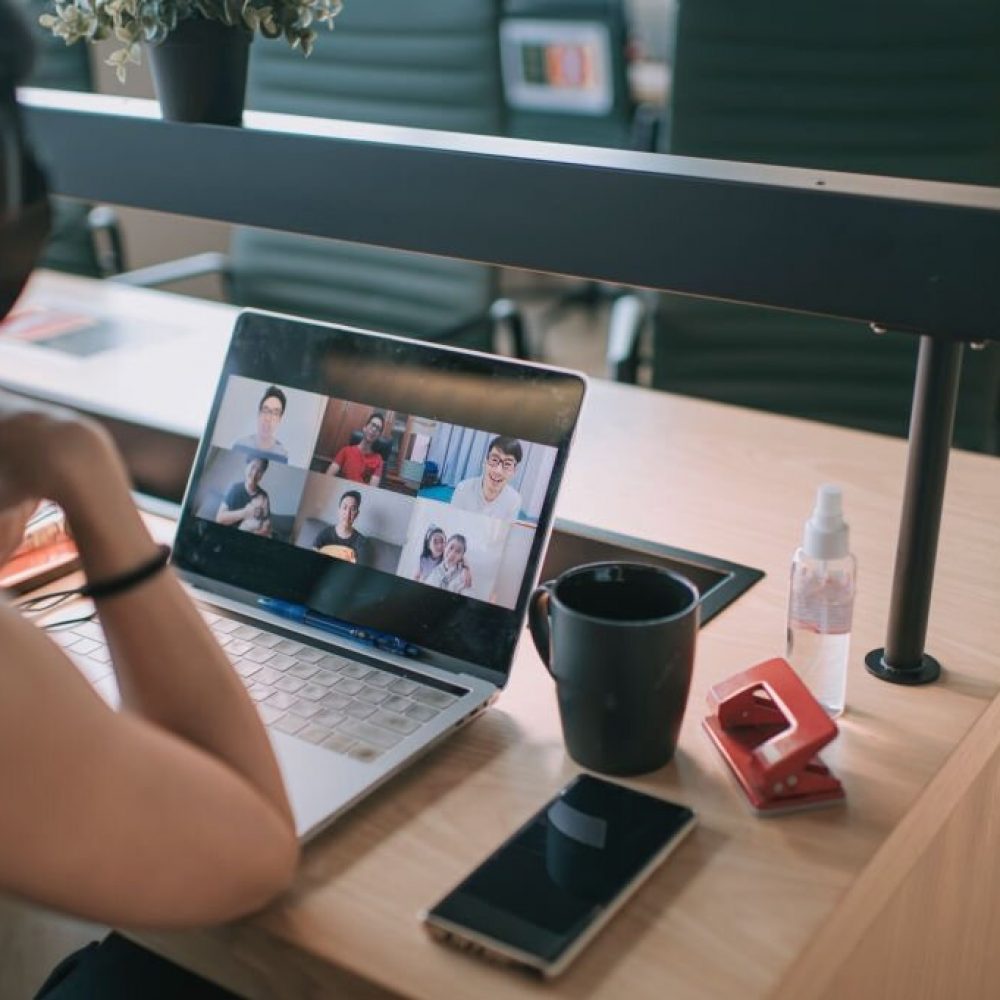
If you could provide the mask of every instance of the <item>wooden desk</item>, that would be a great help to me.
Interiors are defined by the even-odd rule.
[[[239,925],[201,932],[142,936],[157,949],[254,997],[520,997],[534,994],[572,998],[806,997],[994,997],[1000,980],[999,766],[1000,461],[963,452],[952,455],[927,646],[946,668],[940,684],[912,689],[889,686],[866,675],[862,656],[883,643],[905,457],[900,441],[598,382],[592,385],[559,505],[561,516],[764,568],[769,575],[701,632],[691,699],[675,762],[634,785],[688,804],[700,817],[700,827],[559,981],[546,985],[431,942],[416,918],[578,770],[563,752],[552,684],[527,640],[520,645],[510,685],[492,711],[379,791],[307,848],[294,890],[266,912]],[[847,788],[847,807],[764,820],[751,816],[700,724],[707,688],[732,672],[783,650],[788,566],[818,482],[842,482],[860,578],[842,736],[824,754]],[[144,293],[101,288],[110,305]]]

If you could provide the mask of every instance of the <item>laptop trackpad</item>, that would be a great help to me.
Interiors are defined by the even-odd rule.
[[[277,757],[293,812],[298,836],[303,840],[315,833],[355,800],[368,792],[377,780],[376,774],[385,767],[382,760],[372,763],[359,762],[343,754],[316,746],[269,728],[269,735]]]

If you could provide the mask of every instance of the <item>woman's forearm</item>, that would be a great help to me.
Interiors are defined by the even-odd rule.
[[[231,665],[171,570],[166,570],[130,589],[97,602],[125,707],[166,728],[228,763],[267,796],[284,817],[290,819],[290,811],[272,750],[255,709]],[[89,582],[98,583],[129,572],[155,555],[156,547],[132,501],[124,468],[110,441],[101,438],[88,444],[88,461],[78,462],[63,478],[58,499],[66,511]]]
[[[23,523],[25,508],[39,496],[58,501],[66,512],[112,654],[125,709],[112,714],[55,644],[11,609],[0,606],[0,642],[6,654],[0,677],[0,780],[6,807],[0,817],[0,892],[9,890],[107,922],[175,924],[225,919],[260,905],[290,881],[297,858],[295,831],[277,765],[259,718],[230,664],[171,570],[162,568],[159,553],[130,497],[128,473],[106,431],[76,414],[0,391],[0,521]],[[105,795],[87,779],[95,773],[109,776]],[[141,894],[130,891],[144,877],[148,883]],[[72,829],[73,850],[67,850],[66,831]]]

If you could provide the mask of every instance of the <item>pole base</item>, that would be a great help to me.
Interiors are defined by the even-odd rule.
[[[931,683],[939,678],[941,671],[940,662],[925,653],[921,655],[920,663],[917,667],[899,668],[891,666],[884,660],[885,648],[879,648],[869,652],[864,659],[868,672],[882,680],[892,683],[913,686]]]

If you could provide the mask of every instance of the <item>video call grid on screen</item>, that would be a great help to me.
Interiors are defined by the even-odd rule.
[[[509,658],[563,466],[583,387],[579,377],[459,352],[446,352],[409,342],[244,313],[234,337],[179,529],[174,560],[181,566],[259,594],[294,601],[340,619],[395,633],[432,651],[502,669]]]

